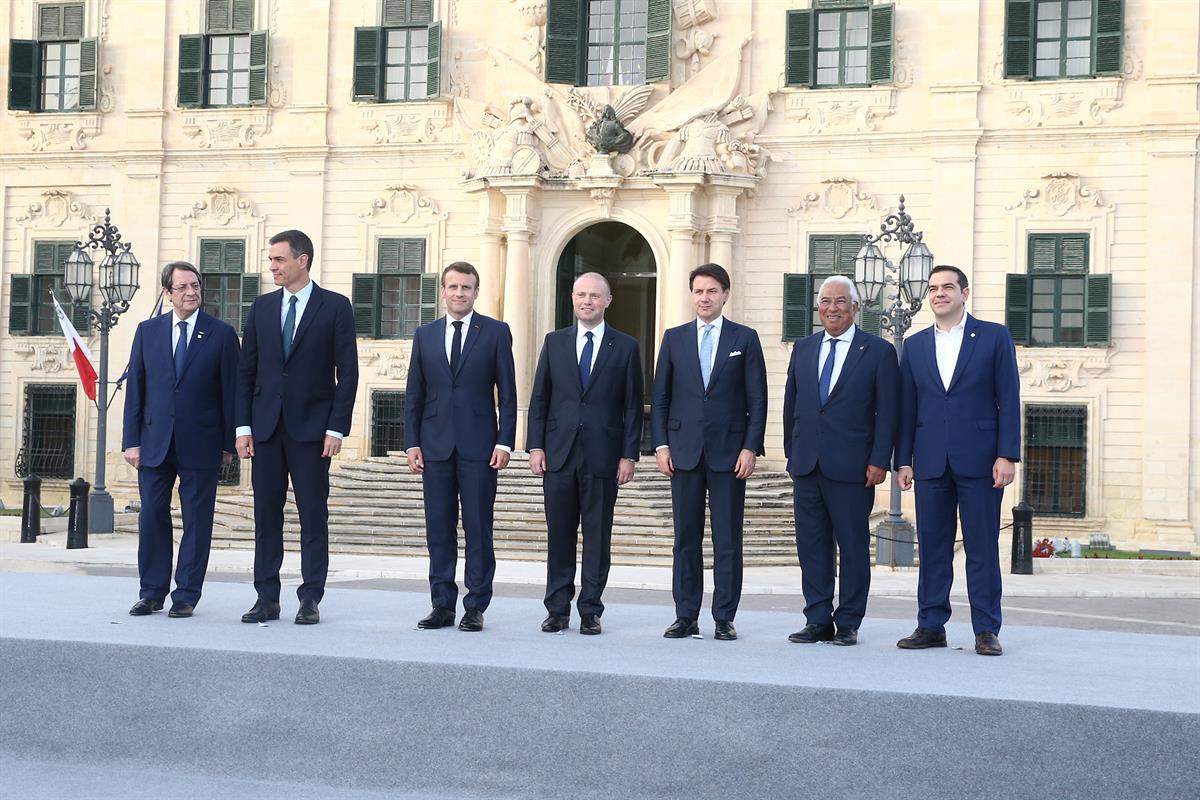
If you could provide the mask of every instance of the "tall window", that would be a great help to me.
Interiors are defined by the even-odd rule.
[[[663,80],[670,77],[671,57],[671,0],[548,0],[546,36],[546,82],[596,86],[629,85]]]
[[[436,314],[439,275],[425,272],[425,240],[416,238],[380,238],[377,245],[377,272],[357,274],[352,277],[352,301],[358,335],[375,338],[410,338],[418,326],[432,320]]]
[[[1004,66],[1006,78],[1053,80],[1119,74],[1122,70],[1123,19],[1124,0],[1006,0]]]
[[[860,3],[827,2],[825,8],[817,1],[812,9],[791,10],[787,12],[787,46],[785,72],[787,85],[818,88],[863,86],[890,83],[893,78],[893,49],[894,6],[890,4],[873,5],[865,1]]]
[[[253,0],[205,0],[205,33],[180,35],[178,71],[178,104],[182,107],[219,107],[264,105],[267,99],[268,32],[253,30]]]
[[[586,84],[592,86],[644,84],[646,74],[645,57],[647,0],[588,0],[587,26],[587,67]]]
[[[21,449],[18,453],[15,471],[18,477],[34,475],[44,478],[68,479],[72,477],[74,462],[76,392],[74,384],[33,384],[26,386],[25,391]]]
[[[1006,321],[1016,343],[1034,346],[1070,346],[1107,345],[1110,339],[1111,321],[1111,276],[1089,274],[1090,236],[1085,233],[1030,234],[1028,241],[1027,275],[1011,274],[1007,276],[1006,301]]]
[[[1023,498],[1039,515],[1066,517],[1084,517],[1086,510],[1085,494],[1087,462],[1087,408],[1081,406],[1030,405],[1025,408],[1025,455],[1023,460],[1024,482]]]
[[[84,38],[84,5],[80,3],[46,3],[37,6],[37,38],[33,40],[10,40],[8,109],[41,112],[65,112],[95,109],[97,104],[96,79],[98,44],[96,38]]]
[[[384,457],[390,452],[402,451],[404,447],[405,393],[401,391],[371,391],[371,457]]]
[[[355,28],[353,94],[355,100],[398,102],[422,100],[437,96],[440,90],[441,23],[432,21],[433,5],[429,0],[384,0],[381,17],[382,26]]]
[[[249,104],[250,51],[250,35],[211,36],[208,40],[208,92],[207,105],[211,107]]]
[[[63,284],[66,260],[74,248],[73,241],[34,241],[33,246],[33,261],[31,274],[15,274],[10,277],[9,294],[10,317],[9,322],[10,333],[21,335],[62,335],[50,293],[57,297],[79,332],[86,338],[89,326],[87,307],[73,306]]]
[[[833,275],[842,275],[853,281],[855,277],[855,258],[865,239],[861,234],[813,234],[808,238],[808,274],[788,274],[784,276],[784,341],[792,341],[823,329],[818,312],[818,295],[824,279]],[[880,331],[880,317],[877,307],[867,308],[862,303],[855,323],[868,332],[878,335]]]
[[[203,276],[203,310],[233,326],[240,333],[250,306],[258,295],[260,287],[260,274],[245,274],[245,241],[238,239],[201,239],[200,244],[199,268]]]

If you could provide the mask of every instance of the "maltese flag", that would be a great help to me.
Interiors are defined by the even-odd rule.
[[[91,354],[87,345],[82,339],[56,298],[52,296],[57,317],[65,337],[67,346],[72,356],[85,392],[89,399],[95,402],[97,394],[97,374],[91,362]]]

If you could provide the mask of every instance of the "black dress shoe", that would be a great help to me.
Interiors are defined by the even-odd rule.
[[[828,641],[833,641],[835,637],[835,629],[833,624],[815,624],[809,623],[801,630],[788,636],[788,641],[795,643],[814,643]]]
[[[300,625],[314,625],[320,623],[320,618],[317,601],[309,600],[300,600],[299,608],[294,620],[295,624]]]
[[[173,618],[188,618],[192,616],[194,611],[194,605],[183,602],[173,602],[173,603],[168,613],[168,617]]]
[[[699,634],[699,629],[696,619],[682,617],[678,617],[666,630],[663,635],[666,638],[674,639],[683,638]]]
[[[838,628],[836,634],[832,640],[832,644],[842,646],[852,646],[857,644],[857,629],[851,628]]]
[[[280,615],[280,604],[277,602],[267,601],[260,598],[248,612],[242,615],[241,621],[244,623],[262,623],[271,620],[278,620]]]
[[[455,621],[455,614],[454,610],[440,607],[434,607],[429,615],[418,621],[417,627],[424,630],[433,629],[439,629],[445,627],[452,626]]]
[[[946,647],[947,641],[944,631],[934,631],[918,627],[914,630],[913,634],[898,641],[896,646],[902,649],[924,649]]]
[[[727,621],[717,620],[715,623],[715,629],[714,638],[717,640],[737,640],[737,633],[732,621]]]
[[[460,631],[473,632],[480,632],[483,628],[483,615],[481,611],[477,609],[466,609],[459,623],[458,628]]]
[[[541,631],[549,633],[556,633],[564,630],[570,627],[570,615],[565,615],[549,614],[541,625]]]
[[[601,634],[602,630],[598,615],[581,615],[581,620],[579,630],[580,634],[587,635],[597,635]]]
[[[980,655],[993,656],[1002,656],[1003,650],[997,636],[993,633],[985,632],[976,635],[975,652]]]
[[[142,616],[149,615],[154,612],[162,610],[164,604],[163,600],[140,599],[129,609],[129,614],[133,616]]]

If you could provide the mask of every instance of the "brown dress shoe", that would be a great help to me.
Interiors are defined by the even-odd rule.
[[[1003,654],[1003,649],[996,635],[990,632],[985,632],[976,635],[975,652],[980,655],[993,656],[999,656]]]

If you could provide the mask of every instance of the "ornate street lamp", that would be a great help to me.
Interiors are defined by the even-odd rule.
[[[113,500],[105,488],[105,469],[107,414],[112,401],[108,394],[108,339],[110,330],[117,325],[119,316],[129,309],[130,303],[138,288],[138,274],[140,264],[132,252],[130,243],[121,242],[121,233],[110,221],[110,210],[106,209],[103,223],[95,226],[89,232],[87,242],[78,242],[65,263],[65,286],[73,303],[78,306],[90,306],[93,261],[87,250],[103,250],[105,254],[100,266],[100,293],[103,300],[98,308],[88,308],[89,324],[99,332],[101,341],[98,389],[96,403],[98,409],[95,481],[89,501],[89,533],[113,533]]]
[[[879,305],[881,332],[891,335],[898,357],[902,354],[905,335],[925,296],[934,258],[932,253],[923,242],[923,232],[915,231],[913,220],[905,211],[905,197],[901,195],[897,213],[888,215],[880,227],[880,234],[867,236],[855,260],[856,282],[864,307]],[[901,491],[893,470],[889,511],[886,519],[877,527],[876,563],[880,565],[912,566],[912,544],[915,540],[915,528],[901,514]],[[908,248],[897,266],[884,256],[876,243],[893,241]],[[895,287],[894,291],[885,294],[884,287]]]

